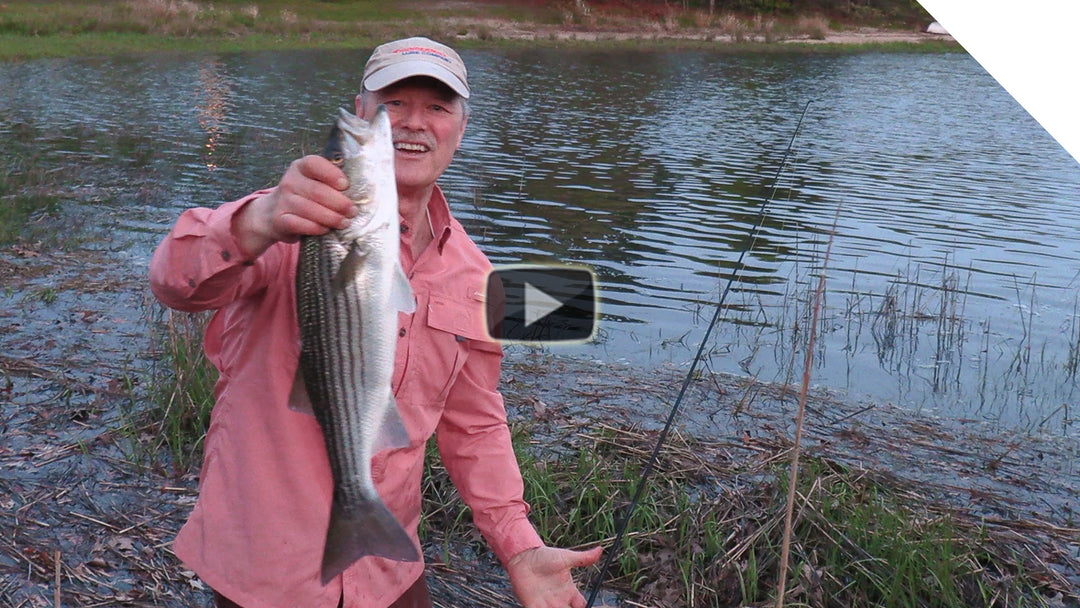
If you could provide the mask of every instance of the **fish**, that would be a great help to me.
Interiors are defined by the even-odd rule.
[[[297,312],[301,343],[299,367],[312,409],[323,433],[334,483],[331,510],[320,574],[324,586],[362,556],[376,556],[398,561],[418,561],[420,556],[411,538],[378,495],[371,473],[371,458],[380,451],[410,444],[391,386],[397,337],[398,311],[415,312],[415,298],[399,259],[400,233],[390,120],[385,107],[380,106],[369,123],[343,108],[334,123],[323,155],[342,168],[350,183],[344,193],[352,199],[358,212],[345,229],[333,230],[324,235],[301,237],[296,277]]]

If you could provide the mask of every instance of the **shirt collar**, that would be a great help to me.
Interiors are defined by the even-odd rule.
[[[439,251],[441,255],[444,246],[451,233],[451,216],[448,204],[439,186],[435,185],[427,208],[429,224],[431,228],[434,241],[438,244]]]

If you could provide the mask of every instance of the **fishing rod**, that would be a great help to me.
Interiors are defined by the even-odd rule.
[[[721,295],[711,320],[701,341],[672,408],[644,469],[624,516],[619,523],[613,545],[607,554],[594,583],[587,601],[586,608],[592,608],[608,571],[621,549],[626,530],[632,515],[643,493],[646,483],[658,460],[660,451],[670,431],[713,329],[719,320],[728,294],[743,265],[743,260],[747,252],[753,249],[758,231],[764,222],[766,208],[775,195],[782,172],[786,166],[810,103],[808,100],[802,110],[793,133],[772,181],[772,185],[769,194],[762,202],[758,211],[758,218],[750,233],[749,245],[740,252],[732,272]]]

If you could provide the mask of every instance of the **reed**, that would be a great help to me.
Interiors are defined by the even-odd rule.
[[[205,313],[194,314],[171,311],[154,304],[151,309],[152,349],[156,356],[146,376],[145,401],[134,401],[123,413],[122,435],[128,438],[127,452],[130,458],[163,470],[170,468],[175,475],[184,475],[201,464],[203,444],[214,402],[214,387],[219,373],[206,358],[202,348],[202,337],[209,316]]]
[[[1067,387],[1075,386],[1080,360],[1080,296],[1075,299],[1074,310],[1060,336],[1064,349],[1047,339],[1040,344],[1033,329],[1046,287],[1035,276],[1013,278],[1015,316],[1011,327],[995,332],[993,319],[976,319],[970,314],[969,299],[979,293],[972,285],[977,276],[974,267],[957,264],[950,250],[934,262],[918,262],[913,258],[895,272],[881,291],[864,287],[867,282],[880,283],[881,276],[864,276],[857,268],[849,270],[849,284],[825,291],[816,330],[821,337],[814,348],[817,362],[828,361],[833,370],[858,362],[852,353],[875,352],[878,364],[906,390],[919,383],[932,393],[970,396],[974,403],[985,404],[977,413],[987,421],[1006,414],[1014,420],[1028,418],[1029,430],[1057,429],[1059,424],[1069,427],[1074,421],[1044,416],[1059,405],[1057,398],[1067,399]],[[814,296],[808,268],[798,259],[813,259],[815,251],[800,251],[781,291],[765,305],[755,301],[765,288],[753,286],[740,292],[743,303],[728,307],[729,318],[712,346],[717,353],[736,353],[738,366],[747,376],[760,377],[771,368],[766,381],[791,382],[797,357],[806,351],[811,326]],[[1061,394],[1042,395],[1047,386],[1062,386]],[[669,338],[661,342],[664,347],[685,346]],[[996,412],[989,407],[1011,408],[1007,414]],[[1002,330],[1016,335],[1002,337]]]
[[[44,238],[46,231],[32,229],[35,220],[54,213],[58,207],[58,199],[50,193],[50,187],[56,179],[39,158],[39,154],[26,144],[25,138],[33,137],[32,129],[25,127],[21,129],[16,125],[15,136],[0,154],[0,246],[20,241],[32,241]]]
[[[1069,332],[1069,346],[1067,359],[1065,365],[1066,379],[1073,383],[1077,378],[1077,372],[1080,367],[1080,292],[1074,298],[1074,303]]]
[[[825,292],[826,274],[837,225],[840,215],[840,207],[838,206],[822,263],[816,289],[811,303],[812,311],[809,325],[810,331],[804,357],[804,367],[795,422],[796,426],[791,454],[790,474],[788,483],[789,489],[784,514],[783,538],[781,544],[780,570],[778,575],[777,608],[783,608],[786,594],[787,575],[790,562],[790,556],[796,489],[799,471],[802,439],[813,358],[817,327]]]
[[[0,245],[8,245],[20,240],[27,241],[33,241],[32,234],[28,234],[27,227],[31,225],[35,218],[54,212],[58,203],[55,198],[46,196],[26,196],[4,197],[0,193]],[[0,181],[4,180],[4,176],[0,174]]]

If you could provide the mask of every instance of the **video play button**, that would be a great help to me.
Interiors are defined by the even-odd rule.
[[[539,342],[550,343],[587,341],[592,338],[596,323],[596,293],[594,277],[590,269],[574,266],[534,265],[520,265],[497,268],[489,274],[486,292],[486,324],[490,338],[504,342]]]
[[[563,306],[563,302],[549,295],[531,283],[525,283],[524,320],[526,325],[532,325]]]

